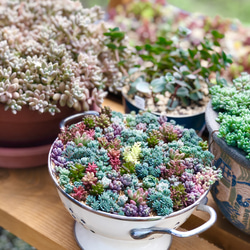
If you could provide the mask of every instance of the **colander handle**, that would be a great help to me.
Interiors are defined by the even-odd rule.
[[[64,130],[67,123],[72,122],[75,120],[79,119],[86,115],[95,115],[99,116],[99,113],[96,111],[85,111],[87,112],[79,113],[75,114],[68,117],[64,119],[60,122],[59,126],[61,130]]]
[[[210,217],[209,220],[202,225],[196,228],[189,231],[184,232],[173,229],[155,227],[138,229],[132,229],[130,232],[131,237],[134,239],[143,239],[153,234],[170,234],[179,237],[189,237],[203,232],[209,228],[215,223],[217,216],[215,210],[211,207],[207,205],[201,204],[197,205],[197,210],[203,211],[209,213]]]

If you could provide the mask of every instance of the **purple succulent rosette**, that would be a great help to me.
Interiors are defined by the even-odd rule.
[[[215,181],[221,178],[221,171],[212,166],[213,155],[207,149],[207,142],[202,140],[193,129],[187,129],[168,121],[163,117],[158,117],[148,112],[132,113],[125,116],[121,113],[112,111],[109,107],[104,107],[98,116],[91,115],[85,116],[81,122],[66,127],[59,135],[52,148],[51,157],[59,184],[63,190],[75,199],[95,209],[109,213],[127,216],[145,217],[150,216],[164,216],[193,204]]]

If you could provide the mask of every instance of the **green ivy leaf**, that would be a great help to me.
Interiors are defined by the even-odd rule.
[[[167,39],[163,37],[158,37],[157,42],[156,40],[156,44],[164,46],[168,46],[173,44],[173,41],[169,40],[165,40]]]
[[[118,50],[123,50],[128,47],[126,46],[120,46],[119,45]]]
[[[146,61],[155,61],[154,57],[150,55],[140,55],[141,58]]]
[[[199,92],[193,92],[195,93],[190,93],[189,98],[190,96],[190,99],[194,101],[198,101],[200,99],[198,93]]]
[[[173,84],[170,83],[165,86],[165,87],[168,92],[172,94],[175,92],[175,88]]]
[[[200,83],[197,77],[195,81],[194,80],[194,85],[195,89],[200,89],[201,87]]]
[[[206,51],[208,50],[201,50],[200,53],[202,58],[206,60],[211,57],[210,53],[208,52]]]
[[[137,51],[141,51],[142,50],[142,46],[135,46],[135,48]]]
[[[166,83],[166,81],[164,77],[162,76],[159,78],[157,78],[152,81],[150,85],[152,86],[152,89],[154,93],[159,93],[163,91],[164,91]]]
[[[212,34],[214,38],[219,39],[225,38],[223,37],[225,36],[216,30],[212,30],[211,33]]]
[[[186,97],[180,97],[180,99],[183,107],[184,106],[186,107],[189,106],[190,103],[188,98]]]
[[[179,105],[179,101],[175,99],[174,101],[170,100],[168,101],[167,106],[169,110],[173,110]]]
[[[151,92],[150,85],[149,83],[144,81],[141,81],[137,83],[136,87],[137,91],[142,92],[140,93],[150,94]]]
[[[188,89],[184,87],[180,87],[177,91],[176,94],[177,96],[184,97],[189,95],[189,93]]]
[[[126,61],[125,60],[121,60],[116,64],[119,66],[123,66],[124,65]]]
[[[118,48],[117,47],[115,44],[110,43],[105,45],[107,46],[107,47],[114,50]]]
[[[190,58],[194,58],[195,54],[196,55],[198,51],[197,49],[188,49],[189,55],[192,57]]]

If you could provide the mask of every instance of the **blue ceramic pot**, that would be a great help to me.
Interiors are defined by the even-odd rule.
[[[230,222],[236,227],[245,233],[250,234],[250,160],[247,160],[245,152],[231,146],[228,146],[224,139],[217,137],[219,125],[215,120],[217,117],[217,113],[212,109],[211,100],[207,106],[205,114],[206,125],[209,133],[210,151],[214,154],[215,158],[214,165],[222,169],[223,178],[212,186],[211,193],[218,207],[222,213],[227,219]]]
[[[203,131],[203,130],[205,127],[205,111],[194,115],[190,115],[172,116],[167,116],[169,121],[173,119],[176,123],[177,124],[184,126],[184,127],[189,129],[192,128],[198,132]],[[125,113],[131,113],[129,112],[134,111],[137,113],[141,110],[140,108],[136,106],[127,99],[125,95],[123,95],[123,104],[125,108]],[[159,116],[162,114],[158,113],[154,113],[154,114]]]

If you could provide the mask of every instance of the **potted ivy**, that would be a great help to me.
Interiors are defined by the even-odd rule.
[[[149,112],[132,113],[125,116],[118,112],[113,112],[105,106],[100,113],[92,111],[70,117],[61,122],[61,131],[51,147],[48,159],[49,172],[64,206],[76,221],[75,226],[75,234],[80,247],[86,249],[97,249],[122,250],[129,249],[167,249],[171,243],[171,235],[186,237],[199,233],[205,230],[215,222],[216,214],[213,209],[204,204],[204,200],[212,184],[222,176],[220,170],[213,167],[211,163],[213,156],[207,149],[207,143],[200,138],[193,129],[187,129],[166,121],[166,117],[159,117]],[[175,229],[185,222],[195,208],[210,213],[210,219],[203,225],[193,230],[186,232],[181,232]],[[82,116],[81,122],[73,123],[74,119]]]
[[[219,40],[224,36],[216,31],[211,31],[211,38],[205,37],[201,43],[197,44],[190,43],[188,37],[192,31],[186,28],[180,27],[172,38],[158,37],[156,43],[147,43],[141,46],[135,46],[140,56],[142,61],[140,65],[129,70],[128,84],[124,86],[122,93],[125,99],[125,103],[128,110],[149,110],[155,113],[167,115],[170,119],[174,119],[179,124],[199,130],[204,126],[205,120],[205,109],[209,99],[209,87],[215,82],[222,85],[227,81],[220,77],[220,72],[228,66],[232,62],[231,57],[221,50]]]
[[[236,227],[246,233],[250,234],[249,209],[250,203],[249,194],[250,158],[250,102],[250,75],[246,73],[242,73],[240,77],[233,80],[233,85],[225,87],[215,86],[211,88],[211,93],[212,97],[211,101],[207,107],[206,114],[206,123],[210,136],[210,150],[215,156],[215,166],[222,169],[223,178],[214,184],[211,191],[214,199],[223,215]]]
[[[129,47],[126,47],[126,38],[122,38],[120,51],[116,52],[108,47],[110,40],[109,33],[115,32],[110,25],[104,21],[104,13],[99,6],[84,10],[80,2],[65,0],[56,0],[51,2],[39,0],[35,2],[31,1],[17,1],[11,2],[3,0],[0,4],[1,19],[0,30],[0,48],[0,167],[24,167],[42,165],[46,162],[48,151],[52,142],[59,132],[58,125],[62,119],[74,113],[91,109],[98,110],[107,94],[106,89],[116,90],[115,86],[119,84],[121,74],[121,66],[118,62],[126,59],[122,65],[125,69],[132,59]]]

